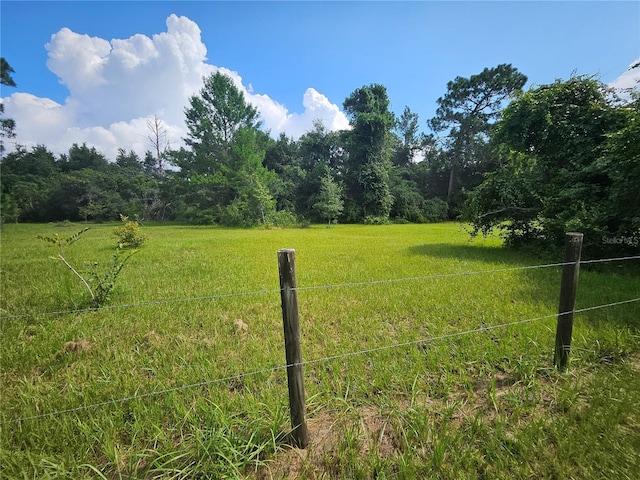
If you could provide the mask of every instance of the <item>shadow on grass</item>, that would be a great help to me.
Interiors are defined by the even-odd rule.
[[[435,243],[416,245],[408,248],[407,255],[412,256],[420,256],[433,259],[447,266],[448,271],[441,274],[466,276],[472,273],[478,285],[492,284],[491,289],[495,289],[502,281],[502,270],[506,270],[511,275],[508,290],[504,295],[508,297],[513,304],[529,304],[545,306],[544,311],[548,312],[549,307],[553,309],[557,308],[559,295],[561,267],[529,268],[557,263],[515,250],[493,245],[484,245],[480,243],[466,244]],[[496,306],[490,304],[489,309]]]
[[[484,262],[496,264],[507,264],[515,266],[524,266],[541,264],[546,262],[532,255],[503,247],[495,246],[487,246],[480,244],[455,245],[444,243],[416,245],[408,248],[408,255],[413,256],[422,256],[473,261]]]
[[[594,330],[581,348],[580,354],[584,362],[609,364],[622,361],[637,351],[637,343],[627,338],[640,332],[640,301],[616,306],[616,302],[637,298],[640,291],[640,275],[634,274],[636,266],[632,261],[588,264],[581,265],[577,288],[576,310],[611,304],[610,306],[577,313],[574,320],[574,343],[580,335],[584,335],[585,327]],[[561,266],[538,268],[524,268],[559,263],[563,261],[561,257],[556,259],[539,257],[516,250],[500,247],[477,244],[457,245],[439,243],[418,245],[408,248],[408,255],[462,262],[476,262],[480,264],[464,269],[473,272],[523,268],[515,271],[514,281],[520,286],[508,292],[512,302],[545,305],[546,312],[557,311],[560,293]],[[553,335],[551,331],[546,341],[553,342]],[[555,322],[549,318],[548,322],[551,326]]]
[[[607,263],[581,264],[577,290],[577,309],[612,303],[637,297],[640,285],[637,265],[632,261]],[[462,261],[482,262],[492,265],[486,270],[526,267],[562,263],[562,258],[544,258],[516,250],[500,247],[477,244],[457,245],[439,243],[418,245],[408,248],[408,256],[421,256]],[[558,304],[560,289],[561,266],[540,268],[528,268],[518,272],[521,284],[526,287],[526,292],[521,295],[525,302],[534,299],[538,303],[554,306]],[[612,324],[622,328],[628,328],[635,332],[640,331],[640,301],[623,306],[598,309],[578,314],[577,318],[594,326]],[[481,267],[469,269],[475,271],[483,271]],[[613,292],[604,296],[603,292]]]

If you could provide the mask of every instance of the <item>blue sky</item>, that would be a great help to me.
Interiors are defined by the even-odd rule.
[[[65,151],[72,141],[87,141],[111,155],[119,141],[125,149],[144,150],[144,126],[144,119],[156,114],[166,122],[176,146],[185,129],[179,117],[188,97],[199,88],[195,80],[219,67],[234,74],[251,99],[265,114],[267,128],[297,136],[308,128],[315,113],[332,128],[343,127],[342,102],[355,88],[373,83],[385,84],[395,112],[400,113],[406,104],[420,115],[422,129],[435,110],[437,98],[446,92],[446,83],[458,76],[470,76],[486,68],[509,62],[530,78],[527,86],[544,84],[576,74],[597,74],[604,83],[614,82],[640,55],[640,2],[223,2],[122,1],[118,2],[38,2],[2,0],[1,5],[1,53],[15,69],[16,89],[1,89],[7,112],[18,124],[18,143],[29,145],[44,143],[55,151]],[[135,34],[151,38],[169,30],[168,18],[174,15],[173,40],[166,50],[131,40]],[[123,57],[107,46],[115,39],[121,40],[121,51],[135,50],[137,68],[124,68]],[[144,51],[171,57],[146,64]],[[100,71],[84,72],[88,64],[105,61]],[[86,81],[78,72],[94,75],[95,84]],[[183,56],[179,49],[193,47],[193,56]],[[95,56],[85,56],[89,43],[96,48]],[[46,65],[53,54],[56,65]]]

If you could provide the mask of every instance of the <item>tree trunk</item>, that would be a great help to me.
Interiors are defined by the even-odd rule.
[[[453,188],[454,178],[455,163],[452,163],[450,171],[448,186],[447,197],[447,203],[451,202],[450,201],[451,196]]]

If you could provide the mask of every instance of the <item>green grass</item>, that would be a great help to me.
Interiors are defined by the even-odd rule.
[[[555,318],[426,342],[421,340],[557,313],[560,267],[450,277],[437,275],[519,267],[550,261],[501,248],[498,238],[468,242],[468,235],[456,224],[429,225],[342,226],[284,230],[235,230],[205,227],[149,225],[142,229],[150,238],[122,271],[108,309],[47,315],[41,313],[82,309],[88,305],[87,291],[64,266],[48,257],[57,253],[35,235],[72,234],[83,226],[3,225],[1,236],[1,361],[0,432],[1,478],[256,478],[637,478],[640,473],[640,413],[640,302],[576,314],[570,369],[563,375],[552,370]],[[276,252],[282,247],[296,250],[303,357],[311,362],[304,367],[311,445],[304,451],[288,449],[285,440],[289,429],[286,372],[275,368],[285,364]],[[637,260],[621,264],[581,268],[576,309],[640,297]],[[67,250],[66,258],[77,267],[88,261],[108,262],[115,246],[114,225],[95,225]],[[237,331],[236,319],[248,324],[248,334]],[[98,404],[102,405],[53,415],[46,414]],[[110,400],[143,395],[139,398],[110,404]]]

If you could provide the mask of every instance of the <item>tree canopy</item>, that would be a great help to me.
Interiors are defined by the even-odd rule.
[[[524,86],[528,78],[508,63],[492,68],[486,68],[480,73],[467,78],[459,77],[447,84],[447,93],[437,100],[438,108],[435,115],[428,123],[435,133],[448,132],[446,138],[446,160],[449,177],[447,191],[447,201],[450,201],[454,192],[457,171],[486,162],[486,144],[489,138],[489,130],[493,122],[500,117],[505,103]]]
[[[391,130],[394,125],[394,116],[389,109],[390,103],[385,86],[373,84],[355,90],[344,102],[343,107],[353,129],[347,133],[349,155],[345,174],[348,196],[350,200],[350,218],[355,219],[367,218],[384,220],[388,219],[393,200],[389,189],[390,149],[390,138]]]
[[[429,222],[457,218],[470,223],[473,235],[502,231],[508,245],[534,245],[544,248],[558,248],[567,230],[584,232],[587,250],[610,249],[607,238],[628,247],[640,238],[640,98],[625,104],[595,78],[575,77],[521,91],[527,78],[511,65],[502,64],[466,78],[459,76],[447,84],[447,93],[438,99],[436,115],[426,123],[432,133],[421,132],[419,116],[406,105],[399,118],[393,114],[386,88],[378,83],[356,88],[342,104],[351,126],[350,131],[331,131],[319,120],[297,140],[282,134],[275,140],[262,130],[257,111],[232,79],[219,71],[203,79],[202,89],[190,99],[184,115],[187,128],[184,148],[170,150],[161,118],[155,117],[148,125],[151,150],[141,158],[130,149],[120,148],[113,164],[93,146],[73,144],[65,154],[56,157],[43,144],[29,149],[19,146],[1,159],[1,221],[117,220],[120,214],[143,219],[170,220],[238,226],[305,224],[309,222]],[[2,59],[2,84],[12,85],[12,68]]]
[[[467,217],[473,224],[476,232],[487,232],[498,226],[504,230],[508,242],[512,244],[534,243],[550,245],[561,245],[566,231],[579,231],[585,234],[585,246],[596,250],[603,245],[602,237],[611,236],[633,236],[638,234],[638,184],[629,183],[639,178],[640,170],[636,148],[631,146],[638,143],[637,128],[638,102],[624,107],[615,104],[602,84],[589,77],[574,77],[567,81],[559,81],[532,89],[522,95],[505,109],[502,120],[496,125],[493,141],[504,166],[487,175],[484,181],[473,193],[467,207]]]

